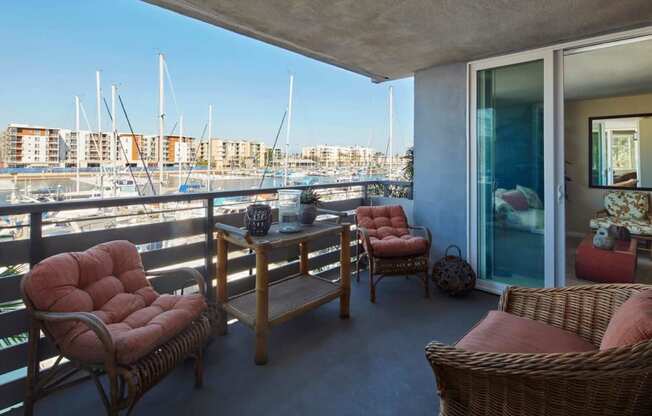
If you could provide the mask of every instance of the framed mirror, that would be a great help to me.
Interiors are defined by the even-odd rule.
[[[594,188],[603,188],[652,190],[652,113],[647,113],[589,118],[588,126],[589,136],[589,187]]]

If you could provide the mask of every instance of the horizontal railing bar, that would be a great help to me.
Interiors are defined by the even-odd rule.
[[[310,188],[315,189],[357,187],[378,184],[396,184],[389,181],[361,181],[357,182],[338,183],[283,187],[224,191],[183,194],[173,194],[157,196],[125,197],[57,202],[22,204],[0,206],[0,215],[14,215],[32,213],[40,213],[52,211],[60,211],[90,208],[109,207],[131,205],[164,203],[169,202],[203,200],[213,198],[222,198],[274,193],[281,189],[297,189],[301,190]],[[409,182],[402,183],[398,181],[397,185],[410,184]]]

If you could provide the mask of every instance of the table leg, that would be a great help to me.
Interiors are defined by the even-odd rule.
[[[267,346],[267,340],[269,327],[268,318],[268,262],[267,253],[264,248],[256,248],[256,283],[255,287],[256,299],[255,344],[255,362],[258,366],[266,364],[268,359]]]
[[[228,272],[227,268],[228,262],[228,242],[218,235],[217,248],[217,294],[216,298],[220,307],[228,301],[227,282],[227,278]],[[227,313],[222,308],[220,315],[218,326],[218,331],[220,335],[226,335],[228,327],[227,322]]]
[[[350,226],[346,224],[342,226],[340,238],[340,284],[342,292],[340,296],[340,318],[345,319],[349,317],[350,291],[351,290],[350,283],[351,278],[350,273],[351,256],[350,253]]]
[[[299,243],[300,251],[300,273],[303,274],[308,274],[309,270],[308,263],[308,245],[307,241],[303,241]]]

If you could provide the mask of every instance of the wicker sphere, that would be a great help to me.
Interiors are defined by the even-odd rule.
[[[452,245],[447,248],[444,256],[434,264],[433,273],[433,280],[439,289],[453,296],[462,295],[467,293],[475,287],[476,279],[476,275],[469,263],[462,259],[459,247]],[[457,249],[458,255],[449,255],[448,252],[452,248]]]

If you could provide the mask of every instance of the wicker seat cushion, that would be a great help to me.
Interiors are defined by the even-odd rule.
[[[455,347],[476,352],[521,353],[550,353],[579,352],[597,350],[595,346],[573,333],[539,322],[500,311],[490,311],[488,315],[457,343]]]
[[[423,237],[411,235],[409,232],[407,219],[401,206],[358,207],[356,211],[358,225],[367,230],[373,255],[377,257],[402,257],[420,255],[426,254],[428,250],[428,241]]]
[[[632,296],[619,307],[612,317],[602,339],[600,349],[607,349],[617,347],[622,347],[635,344],[642,341],[652,339],[652,290],[645,290]]]
[[[24,291],[36,309],[54,312],[91,312],[106,324],[114,342],[118,362],[124,364],[132,363],[179,333],[207,307],[201,295],[172,296],[159,294],[149,285],[136,247],[128,241],[115,241],[96,246],[84,252],[60,254],[46,259],[35,266],[25,281]],[[100,339],[81,322],[48,323],[47,328],[66,356],[88,362],[101,362],[104,358],[104,351]]]

